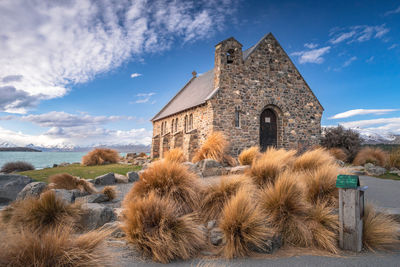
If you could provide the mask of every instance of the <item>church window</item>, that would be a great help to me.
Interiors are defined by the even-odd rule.
[[[190,114],[189,121],[189,129],[192,130],[193,128],[193,114]]]
[[[174,131],[174,119],[172,119],[171,126],[171,133],[175,132]]]
[[[227,64],[232,64],[233,62],[234,57],[233,53],[234,55],[234,51],[233,49],[229,49],[227,52],[226,57],[227,55]]]
[[[240,127],[240,112],[238,108],[235,108],[235,127],[238,128]]]
[[[185,119],[184,124],[184,131],[187,132],[188,130],[188,117],[189,116],[185,115],[185,118],[184,121]]]
[[[176,118],[175,121],[175,132],[179,131],[178,130],[178,118]]]

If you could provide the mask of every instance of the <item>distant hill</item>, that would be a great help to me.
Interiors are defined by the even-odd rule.
[[[1,151],[4,152],[6,151],[11,152],[43,152],[40,150],[31,148],[23,147],[0,147],[0,153]]]

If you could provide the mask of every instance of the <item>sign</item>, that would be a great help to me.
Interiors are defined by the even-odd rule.
[[[360,186],[359,177],[355,175],[338,175],[336,183],[336,187],[339,188],[349,188],[354,189]]]
[[[265,117],[265,123],[270,123],[271,122],[271,118],[269,117]]]

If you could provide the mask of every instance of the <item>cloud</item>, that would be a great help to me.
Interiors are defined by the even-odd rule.
[[[372,56],[367,59],[366,60],[367,63],[369,63],[373,61],[374,60],[374,56]]]
[[[375,132],[384,133],[389,133],[400,134],[400,117],[395,117],[393,118],[384,118],[365,120],[354,121],[339,123],[342,125],[347,128],[364,128]]]
[[[142,74],[136,73],[132,73],[130,77],[133,78],[139,77],[143,75]]]
[[[394,14],[400,13],[400,7],[399,5],[396,9],[388,11],[384,14],[386,16]]]
[[[332,44],[338,44],[346,40],[348,43],[357,42],[364,42],[370,40],[374,38],[379,39],[381,38],[389,32],[389,28],[387,28],[385,24],[380,25],[372,26],[367,25],[363,25],[353,26],[346,28],[336,28],[332,29],[329,35],[333,37],[328,41]]]
[[[311,49],[312,49],[316,48],[318,45],[319,44],[310,43],[306,43],[305,42],[304,47]]]
[[[17,82],[22,80],[23,76],[21,75],[8,75],[10,76],[3,77],[2,82],[4,83]]]
[[[391,50],[399,46],[397,45],[399,44],[395,44],[391,45],[388,49],[389,50]]]
[[[347,32],[336,35],[334,39],[333,37],[330,41],[330,43],[335,44],[337,44],[350,38],[354,36],[357,33],[354,31],[349,31],[351,32]]]
[[[301,64],[308,63],[314,63],[321,64],[324,60],[324,58],[322,56],[327,53],[328,53],[331,47],[329,46],[325,47],[324,47],[317,49],[315,49],[307,51],[301,51],[292,53],[291,55],[296,56],[298,56],[300,65]]]
[[[19,0],[2,0],[0,4],[0,15],[2,19],[0,30],[0,77],[9,77],[14,75],[14,79],[0,80],[0,86],[13,86],[18,92],[22,91],[38,100],[48,99],[64,96],[74,84],[87,82],[99,74],[104,73],[119,66],[124,62],[131,59],[140,59],[145,53],[155,53],[168,49],[175,43],[184,43],[206,38],[223,29],[226,21],[231,18],[237,7],[237,0],[211,1],[179,0],[131,1],[125,0],[117,1],[97,0],[99,1],[81,0],[60,1],[40,0],[27,1]],[[19,105],[19,111],[32,107],[32,105]],[[24,79],[15,80],[17,76]],[[12,112],[12,108],[5,111]]]
[[[134,103],[145,103],[149,102],[152,96],[156,94],[153,92],[149,93],[140,93],[136,95],[136,96],[140,98],[141,99],[136,100]],[[151,104],[154,104],[155,102],[156,101],[152,101]],[[134,102],[130,102],[130,104],[134,104],[132,103]]]
[[[386,114],[392,112],[398,111],[398,109],[353,109],[355,110],[351,110],[341,113],[337,114],[329,118],[332,119],[340,119],[347,118],[359,115],[366,115],[370,114],[377,115],[381,115]]]
[[[357,60],[357,58],[358,57],[354,56],[350,58],[344,62],[343,67],[346,67],[350,65],[353,61]]]
[[[25,113],[26,111],[25,109],[36,105],[41,97],[40,95],[35,97],[22,90],[18,90],[13,86],[2,86],[0,89],[0,111],[15,113]]]

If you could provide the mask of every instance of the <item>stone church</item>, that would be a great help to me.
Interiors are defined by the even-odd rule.
[[[153,127],[153,132],[151,154],[153,158],[162,157],[167,150],[174,148],[181,148],[190,161],[196,151],[213,131],[222,131],[230,143],[230,152],[232,156],[236,156],[244,149],[257,145],[263,150],[270,146],[281,148],[302,150],[319,143],[321,129],[320,124],[323,108],[314,94],[286,53],[273,35],[269,33],[253,46],[246,50],[242,51],[242,45],[233,36],[215,45],[215,55],[214,68],[199,76],[194,72],[192,77],[187,83],[152,119]]]

